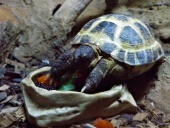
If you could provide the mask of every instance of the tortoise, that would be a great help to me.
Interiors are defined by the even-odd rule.
[[[160,43],[156,41],[150,27],[146,24],[138,19],[132,16],[120,14],[107,14],[92,20],[85,24],[71,42],[73,48],[67,51],[60,56],[58,58],[55,63],[52,67],[50,71],[51,76],[59,78],[70,69],[74,69],[76,70],[89,68],[93,68],[86,80],[84,87],[81,90],[81,92],[88,93],[93,93],[97,88],[102,79],[109,75],[110,75],[114,78],[122,80],[126,80],[130,79],[147,71],[160,59],[164,56],[163,50]]]

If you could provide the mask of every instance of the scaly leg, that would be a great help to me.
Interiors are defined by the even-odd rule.
[[[56,61],[54,65],[54,67],[53,65],[49,73],[51,78],[52,78],[50,84],[52,85],[53,83],[56,87],[55,83],[56,84],[55,82],[59,82],[64,73],[65,73],[72,68],[74,64],[73,60],[73,56],[74,50],[70,50],[66,52],[59,56]]]
[[[85,86],[82,88],[81,92],[91,93],[94,92],[95,89],[99,87],[98,86],[102,79],[109,73],[110,69],[112,69],[112,68],[114,64],[113,60],[114,62],[114,60],[105,59],[101,59],[96,66],[92,71],[86,80]]]

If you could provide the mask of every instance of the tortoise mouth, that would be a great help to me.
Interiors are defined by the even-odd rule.
[[[73,55],[75,68],[77,69],[85,67],[88,67],[91,63],[92,61],[96,59],[96,56],[94,51],[90,46],[84,45],[82,45],[78,47],[75,51]]]

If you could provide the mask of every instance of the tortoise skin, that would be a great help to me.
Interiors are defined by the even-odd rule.
[[[108,54],[114,59],[120,62],[122,62],[131,66],[138,66],[147,65],[155,62],[161,58],[164,54],[161,46],[155,39],[148,25],[147,25],[141,21],[131,16],[126,15],[112,14],[108,14],[110,15],[105,15],[98,18],[90,21],[86,24],[84,26],[80,31],[75,37],[71,43],[72,45],[79,44],[93,44],[99,46],[99,47],[104,53]]]

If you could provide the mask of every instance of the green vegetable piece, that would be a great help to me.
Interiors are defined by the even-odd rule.
[[[75,85],[74,87],[73,83],[76,78],[76,75],[73,75],[73,76],[57,90],[62,91],[71,91],[75,90]]]
[[[73,84],[69,83],[67,84],[65,84],[61,86],[58,90],[61,91],[71,91],[75,90],[75,86]]]

